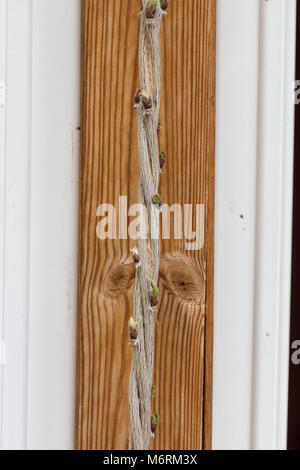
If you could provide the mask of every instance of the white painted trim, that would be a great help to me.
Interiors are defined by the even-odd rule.
[[[292,207],[294,111],[292,96],[294,76],[296,8],[296,0],[218,0],[217,65],[216,212],[215,318],[214,389],[213,446],[219,449],[286,449],[288,384]]]
[[[252,340],[254,283],[256,162],[258,71],[259,0],[217,0],[217,52],[216,141],[216,195],[215,218],[215,280],[214,303],[213,428],[213,448],[218,449],[249,449],[251,436]]]
[[[6,82],[7,95],[6,106],[0,109],[0,339],[6,343],[6,365],[0,366],[0,428],[0,448],[5,449],[73,449],[75,438],[75,389],[76,347],[79,172],[80,76],[80,24],[81,0],[0,0],[0,79]]]
[[[274,0],[270,2],[260,2],[260,60],[258,122],[257,179],[256,251],[253,360],[253,396],[252,449],[286,449],[287,443],[288,377],[289,367],[291,260],[292,229],[294,114],[293,87],[295,76],[296,0]]]

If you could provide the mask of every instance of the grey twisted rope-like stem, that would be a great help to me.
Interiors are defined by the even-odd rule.
[[[149,5],[149,0],[142,0],[142,9],[140,13],[140,28],[139,51],[140,79],[141,89],[153,102],[148,110],[142,99],[137,105],[138,119],[138,145],[141,174],[138,201],[147,208],[141,216],[141,231],[138,243],[140,262],[136,272],[136,276],[134,300],[134,313],[133,317],[138,329],[138,338],[134,345],[134,354],[130,380],[129,395],[129,403],[131,427],[130,433],[131,447],[135,450],[146,450],[150,447],[151,433],[151,408],[154,355],[154,323],[155,309],[151,305],[149,292],[151,280],[157,285],[159,274],[160,247],[159,210],[153,202],[153,198],[158,192],[161,170],[159,153],[158,132],[161,92],[160,26],[163,13],[162,2],[158,1],[153,19],[147,18],[147,9]]]

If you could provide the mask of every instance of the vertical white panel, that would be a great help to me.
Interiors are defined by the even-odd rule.
[[[294,108],[292,93],[294,79],[296,6],[296,0],[218,0],[217,83],[216,186],[215,340],[214,363],[214,409],[213,432],[214,449],[285,449],[287,429],[288,376],[291,252]]]
[[[6,449],[70,449],[74,448],[76,311],[78,207],[79,132],[80,72],[80,0],[0,0],[0,80],[6,80],[7,96],[6,108],[0,109],[0,259],[1,263],[0,286],[1,315],[0,320],[0,340],[4,339],[7,347],[7,364],[1,367],[1,448]]]
[[[257,182],[257,214],[254,324],[253,405],[252,449],[286,449],[287,441],[287,416],[288,394],[290,302],[292,227],[293,161],[294,112],[293,87],[295,75],[296,0],[274,0],[270,2],[261,2],[260,19],[260,64],[259,87]]]
[[[61,449],[74,447],[75,421],[75,381],[76,346],[75,335],[77,314],[76,310],[78,231],[79,144],[80,90],[80,0],[33,0],[33,16],[32,123],[31,201],[30,280],[28,407],[28,449]]]
[[[217,84],[216,159],[216,177],[215,306],[214,320],[215,328],[214,367],[214,415],[213,438],[214,449],[248,449],[251,435],[252,340],[254,286],[255,230],[257,123],[259,12],[259,0],[219,0],[217,16]]]
[[[7,364],[3,366],[1,408],[2,434],[2,447],[6,449],[25,447],[26,433],[26,396],[27,365],[28,289],[29,202],[30,198],[30,136],[31,114],[31,0],[8,0],[6,4],[6,107],[3,112],[6,114],[5,139],[5,148],[2,156],[4,172],[4,191],[2,195],[4,202],[4,250],[3,259],[4,271],[2,312],[3,324],[3,335],[7,350]]]

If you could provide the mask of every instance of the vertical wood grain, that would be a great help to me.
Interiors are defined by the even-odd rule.
[[[77,428],[77,449],[127,449],[129,421],[128,404],[128,386],[132,355],[131,348],[128,344],[128,320],[132,313],[134,272],[128,250],[137,243],[127,240],[114,240],[100,241],[96,235],[96,227],[99,220],[96,216],[97,207],[104,202],[118,206],[119,195],[128,196],[128,205],[136,203],[139,174],[136,131],[136,113],[132,106],[134,94],[138,84],[138,62],[139,0],[83,0],[82,108],[82,141],[80,259],[78,343]],[[161,43],[162,47],[163,79],[160,146],[169,156],[162,178],[161,191],[164,201],[169,204],[205,204],[205,247],[199,251],[185,251],[185,240],[163,240],[160,285],[161,296],[156,325],[156,337],[153,411],[160,412],[161,424],[152,443],[153,449],[192,449],[211,448],[212,341],[213,236],[214,194],[214,107],[215,85],[215,0],[171,0],[167,18],[163,22]]]

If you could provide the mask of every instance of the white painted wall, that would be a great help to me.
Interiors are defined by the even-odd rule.
[[[7,83],[7,107],[0,109],[0,335],[6,345],[6,365],[1,367],[0,433],[2,449],[51,449],[72,448],[74,444],[74,421],[77,258],[79,135],[80,34],[80,0],[0,0],[0,79]]]
[[[290,293],[294,118],[293,85],[295,78],[295,34],[296,0],[218,0],[217,56],[216,216],[215,312],[214,389],[214,414],[213,441],[215,449],[286,449],[289,347]]]
[[[0,0],[0,81],[5,80],[7,87],[7,105],[0,109],[0,340],[6,341],[7,363],[0,367],[0,436],[2,449],[73,449],[74,442],[77,257],[78,207],[80,46],[80,0]],[[218,0],[217,79],[216,228],[214,399],[213,442],[216,449],[284,448],[286,436],[291,218],[293,105],[289,99],[294,69],[295,0]]]

